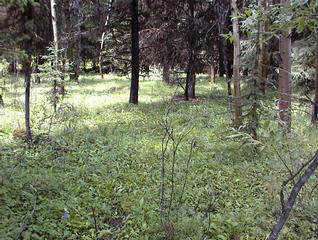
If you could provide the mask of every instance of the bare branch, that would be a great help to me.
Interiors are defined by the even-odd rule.
[[[22,234],[26,228],[28,224],[35,212],[35,209],[37,202],[38,193],[36,192],[35,191],[34,197],[34,201],[32,210],[30,214],[26,219],[21,229],[18,234],[14,239],[16,240],[20,238],[21,236],[22,238]]]
[[[309,162],[310,164],[303,174],[301,176],[297,183],[294,186],[290,194],[287,202],[285,206],[284,207],[282,214],[279,220],[275,225],[273,228],[271,233],[267,239],[268,240],[273,240],[277,239],[278,235],[285,223],[295,202],[297,196],[303,186],[308,180],[318,167],[318,151],[317,151],[314,157],[309,161],[305,164],[303,166],[294,176],[292,179],[299,174],[300,170],[301,171]]]

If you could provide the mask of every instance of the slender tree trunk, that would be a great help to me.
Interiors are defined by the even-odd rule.
[[[131,7],[131,17],[132,15],[131,22],[131,56],[132,54],[131,61],[131,79],[130,96],[129,103],[138,104],[138,100],[139,80],[139,30],[138,9],[138,0],[132,0]]]
[[[39,61],[40,57],[41,56],[37,55],[35,61],[35,67],[34,65],[35,70],[34,73],[36,73],[36,83],[39,84],[41,83],[41,80],[39,75],[38,75],[40,71],[39,70],[38,65],[39,67]]]
[[[196,55],[195,51],[196,37],[195,27],[194,20],[194,0],[189,0],[188,3],[188,34],[187,38],[188,46],[188,59],[189,57],[187,68],[186,82],[185,93],[185,98],[188,102],[189,98],[195,98],[195,69]]]
[[[59,37],[58,34],[57,19],[56,8],[56,4],[55,0],[50,0],[51,6],[52,25],[53,29],[54,49],[55,47],[54,55],[55,53],[55,67],[59,66],[58,65],[58,61],[59,59],[58,55],[59,45],[58,41]]]
[[[28,141],[31,141],[32,139],[30,123],[30,97],[31,79],[31,65],[30,61],[26,60],[24,62],[24,66],[25,84],[25,120],[26,136]]]
[[[187,74],[187,79],[188,77],[187,84],[188,82],[187,87],[187,93],[188,99],[186,100],[193,99],[195,98],[195,82],[196,76],[194,72],[193,71],[189,71],[189,74]]]
[[[211,83],[214,84],[215,84],[215,69],[214,65],[212,65],[210,66],[211,76]]]
[[[225,7],[222,3],[222,1],[216,1],[217,14],[218,20],[218,33],[219,35],[217,39],[218,59],[218,73],[220,77],[223,77],[226,72],[225,60],[225,56],[224,51],[225,53],[224,39],[221,35],[221,34],[225,34],[224,29],[226,27],[224,27],[226,20],[228,16],[228,8],[226,9],[223,8]]]
[[[318,27],[316,27],[316,59],[316,70],[315,87],[315,95],[313,104],[312,115],[312,123],[315,123],[317,121],[318,109]]]
[[[262,76],[263,72],[262,59],[263,55],[262,54],[262,44],[258,45],[256,45],[256,51],[254,63],[254,68],[256,72],[258,68],[258,75],[257,72],[254,76],[251,97],[252,102],[251,103],[252,107],[250,112],[249,129],[251,132],[253,139],[257,140],[258,136],[257,131],[259,123],[257,109],[258,111],[259,105],[259,100],[258,96],[260,91],[262,92],[262,88],[266,86],[264,85],[263,87],[263,81]],[[261,39],[261,33],[262,23],[259,19],[257,22],[257,29],[256,42],[259,43]],[[264,0],[259,0],[258,3],[259,8],[263,7],[262,6],[262,1]],[[265,87],[264,90],[265,92]]]
[[[51,6],[51,11],[52,23],[53,31],[54,47],[55,51],[54,52],[54,67],[58,72],[59,68],[59,56],[58,52],[59,48],[58,37],[57,18],[56,11],[56,4],[55,0],[50,0]],[[56,113],[57,103],[57,88],[58,84],[56,79],[54,79],[53,82],[53,104],[54,110]]]
[[[236,0],[232,0],[232,15],[234,16],[233,23],[233,31],[234,39],[233,43],[234,47],[233,73],[234,83],[234,94],[235,120],[235,127],[237,128],[241,126],[242,122],[241,115],[242,115],[241,106],[241,93],[239,75],[240,54],[240,47],[239,26],[239,22],[237,16],[237,5]]]
[[[279,105],[279,114],[280,126],[285,128],[290,132],[291,124],[291,35],[291,31],[290,29],[285,33],[283,33],[279,40],[279,48],[281,63],[280,61],[279,74],[279,92],[280,96]],[[282,7],[288,7],[289,3],[289,0],[281,0]]]
[[[218,69],[218,73],[220,77],[223,77],[225,73],[224,59],[224,55],[223,51],[224,45],[222,41],[224,41],[223,37],[219,36],[218,39],[218,66],[219,64]]]
[[[170,66],[168,62],[169,61],[164,61],[163,66],[163,70],[162,74],[163,78],[163,82],[168,83],[170,82]]]
[[[107,14],[104,26],[104,30],[102,34],[101,41],[99,56],[99,71],[101,75],[102,79],[103,78],[102,63],[102,50],[103,52],[105,38],[106,32],[110,22],[110,18],[112,7],[112,0],[109,0],[108,8],[107,13]],[[138,2],[137,5],[138,7]],[[138,9],[137,10],[138,12]]]
[[[262,21],[261,26],[261,31],[262,33],[260,37],[261,37],[260,51],[261,53],[259,59],[259,68],[260,86],[260,91],[264,96],[265,94],[266,80],[267,76],[268,56],[268,45],[265,40],[266,40],[266,35],[269,29],[269,19],[268,12],[267,14],[269,4],[268,0],[259,0],[261,1],[260,6],[263,5],[265,12],[265,19]]]
[[[0,93],[0,106],[4,107],[4,103],[2,95]]]
[[[26,54],[26,55],[23,59],[22,64],[25,80],[25,128],[27,141],[30,143],[32,141],[32,137],[30,123],[30,99],[31,77],[32,68],[31,70],[32,52],[33,40],[31,36],[29,34],[30,38],[29,39],[24,41],[24,47],[23,47]],[[28,3],[25,9],[26,16],[26,20],[27,22],[31,20],[33,15],[33,9],[31,3]],[[23,31],[25,33],[29,31],[25,27]]]
[[[75,0],[76,17],[77,21],[76,26],[76,58],[74,64],[75,81],[78,81],[79,77],[80,64],[81,58],[81,11],[80,0]]]
[[[75,77],[74,64],[74,53],[73,55],[74,44],[73,35],[70,40],[69,38],[66,44],[67,46],[67,57],[69,64],[69,69],[70,69],[69,73],[69,77],[71,81],[76,81]],[[71,0],[67,0],[63,2],[66,5],[64,13],[65,19],[66,28],[66,32],[71,36],[73,28],[72,30],[72,28],[71,23],[73,19],[71,16],[71,10],[73,7],[72,1]]]

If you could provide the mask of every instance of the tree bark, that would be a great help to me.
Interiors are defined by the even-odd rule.
[[[31,77],[32,68],[31,70],[31,64],[32,58],[31,60],[33,42],[32,35],[29,35],[30,38],[24,41],[23,44],[23,50],[24,50],[26,54],[23,58],[22,64],[25,80],[25,124],[26,138],[29,143],[32,141],[32,137],[30,123],[30,99]],[[29,2],[25,10],[26,17],[26,21],[29,22],[33,17],[33,10],[32,6]],[[28,33],[29,29],[28,31],[24,26],[23,33]]]
[[[2,95],[0,93],[0,106],[2,106],[3,108],[4,104],[4,103]]]
[[[79,77],[80,64],[81,58],[81,11],[80,0],[75,0],[76,17],[77,21],[76,26],[76,56],[74,64],[74,67],[75,81],[78,81]]]
[[[58,61],[59,59],[58,55],[59,45],[58,41],[59,37],[58,34],[57,19],[56,8],[56,4],[55,0],[50,0],[51,6],[52,25],[53,31],[54,46],[55,52],[54,50],[55,60],[55,67],[59,66],[58,65]]]
[[[218,38],[218,66],[219,64],[218,69],[218,73],[220,77],[223,77],[225,73],[224,59],[224,55],[223,50],[224,46],[222,45],[224,45],[222,41],[224,41],[224,38],[220,36]]]
[[[241,104],[241,93],[239,75],[240,53],[240,44],[239,27],[239,23],[237,15],[237,4],[236,0],[232,0],[232,15],[234,16],[233,21],[233,28],[234,42],[233,40],[234,50],[233,68],[234,98],[235,118],[234,117],[235,123],[235,127],[238,128],[241,126],[242,122],[241,115],[242,115]]]
[[[283,33],[279,40],[279,48],[281,63],[280,61],[279,74],[279,92],[280,96],[279,105],[279,121],[280,119],[279,125],[282,127],[287,129],[287,131],[290,131],[291,125],[291,35],[291,31],[290,29],[285,33]],[[281,0],[282,7],[288,7],[289,4],[289,0]]]
[[[211,76],[211,83],[214,84],[215,84],[215,69],[214,65],[212,65],[210,66]]]
[[[188,31],[187,35],[188,49],[188,58],[186,81],[185,94],[185,98],[187,101],[191,98],[195,98],[195,69],[196,55],[195,51],[196,37],[195,27],[194,20],[194,2],[193,0],[189,0],[188,3]]]
[[[38,55],[37,54],[35,61],[34,72],[36,75],[35,80],[37,84],[40,84],[41,82],[40,76],[38,75],[40,71],[39,70],[39,66],[38,68],[40,60],[40,56]]]
[[[106,31],[109,25],[111,12],[112,8],[112,0],[109,0],[109,6],[108,4],[107,14],[105,22],[104,27],[105,28],[102,34],[100,49],[99,56],[99,71],[101,75],[102,79],[103,78],[102,61],[102,52],[104,47],[104,43],[105,39]],[[138,3],[137,1],[137,5],[138,7]],[[138,8],[137,11],[138,13]],[[133,2],[132,4],[134,4]]]
[[[223,31],[225,30],[225,26],[228,15],[228,7],[226,10],[225,8],[227,4],[223,5],[225,1],[224,0],[222,5],[222,1],[216,1],[216,5],[218,17],[218,35],[219,35],[217,39],[218,57],[218,73],[220,77],[223,77],[226,72],[225,59],[225,50],[224,37],[221,36],[221,34],[225,34],[229,32],[227,31]]]
[[[166,61],[164,61],[163,66],[163,70],[162,74],[163,78],[163,82],[168,83],[170,82],[170,66],[168,62]]]
[[[316,68],[315,85],[315,95],[312,110],[312,123],[315,123],[317,121],[318,113],[318,25],[316,28],[316,60]]]
[[[31,64],[29,60],[25,60],[24,62],[24,66],[25,84],[25,120],[26,136],[28,141],[30,142],[32,139],[30,123],[30,96],[31,78]]]
[[[259,68],[260,86],[260,91],[264,96],[265,94],[266,81],[267,76],[268,56],[268,45],[266,42],[266,33],[268,32],[269,26],[269,19],[268,12],[267,14],[269,4],[269,0],[260,0],[264,3],[259,4],[260,6],[263,5],[264,9],[266,15],[261,24],[261,31],[262,33],[260,37],[261,37],[260,52],[261,52],[259,60]]]
[[[139,80],[139,30],[138,9],[138,0],[132,0],[131,7],[131,56],[132,54],[131,61],[131,79],[130,96],[129,103],[138,104],[138,100]]]
[[[54,67],[58,72],[59,68],[59,56],[58,52],[59,48],[58,37],[57,18],[56,11],[56,4],[55,0],[50,0],[51,6],[52,27],[53,29],[54,48]],[[58,84],[56,79],[54,77],[53,84],[53,104],[54,110],[56,113],[57,103],[57,88]]]

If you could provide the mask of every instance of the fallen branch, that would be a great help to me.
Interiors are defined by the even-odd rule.
[[[295,202],[297,196],[303,186],[308,180],[318,167],[318,150],[315,155],[309,162],[311,162],[307,169],[305,171],[301,176],[298,181],[294,186],[290,194],[287,202],[284,206],[283,211],[279,220],[275,225],[273,228],[271,233],[267,239],[268,240],[275,240],[285,223]]]
[[[39,193],[35,192],[34,197],[34,201],[32,210],[30,214],[25,221],[20,231],[19,230],[19,234],[14,238],[15,240],[19,239],[22,235],[22,234],[26,228],[28,224],[35,212],[35,209],[37,201],[38,194]]]

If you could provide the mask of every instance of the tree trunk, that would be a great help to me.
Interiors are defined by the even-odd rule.
[[[59,45],[58,41],[59,37],[58,35],[57,20],[56,8],[56,4],[55,0],[50,0],[51,6],[52,25],[53,31],[54,46],[55,52],[54,50],[55,60],[55,67],[59,66],[58,65],[58,61],[59,59],[58,55]]]
[[[224,6],[224,1],[216,1],[217,14],[218,22],[218,36],[217,40],[218,58],[218,73],[220,77],[223,77],[226,72],[224,48],[224,37],[221,36],[221,34],[224,34],[228,32],[226,31],[225,33],[224,31],[226,20],[228,16],[228,7],[227,9],[223,8],[226,7],[226,3]]]
[[[31,66],[32,58],[32,52],[33,40],[31,36],[29,35],[30,38],[24,41],[23,44],[23,49],[26,53],[24,57],[23,56],[22,66],[24,74],[25,80],[25,124],[26,138],[29,143],[32,141],[32,137],[30,123],[30,98],[31,78],[31,74],[32,70]],[[28,4],[25,10],[26,17],[26,21],[29,22],[33,17],[33,9],[31,3],[28,3]],[[24,31],[22,30],[23,33],[27,33],[29,31],[24,26]]]
[[[189,58],[187,66],[185,94],[185,98],[187,101],[191,98],[195,98],[195,69],[196,55],[195,50],[196,38],[196,34],[194,20],[194,0],[189,0],[188,5],[188,22],[187,20],[188,26],[187,40],[188,46],[188,58]]]
[[[196,76],[194,72],[189,71],[189,73],[187,75],[187,85],[186,89],[187,93],[186,96],[189,97],[185,99],[187,100],[196,98],[195,97],[195,80]]]
[[[280,96],[279,105],[279,121],[280,119],[279,125],[285,128],[290,132],[291,124],[291,35],[291,31],[290,29],[285,33],[283,33],[279,40],[279,48],[281,63],[280,61],[279,74],[279,92]],[[281,5],[287,7],[289,4],[289,0],[281,0]]]
[[[80,0],[75,0],[76,17],[77,21],[76,26],[76,56],[74,64],[74,67],[75,81],[78,81],[79,77],[79,73],[81,57],[81,11]]]
[[[25,84],[25,120],[26,136],[28,141],[30,142],[32,139],[30,124],[30,96],[31,78],[31,64],[29,60],[25,60],[24,62],[24,66]]]
[[[73,19],[71,16],[71,9],[73,9],[73,7],[72,0],[67,0],[63,2],[66,6],[64,11],[65,25],[66,25],[65,30],[71,38],[69,39],[68,40],[66,44],[67,48],[67,57],[69,64],[69,75],[70,81],[76,81],[74,67],[74,56],[73,52],[74,46],[73,36],[71,36],[73,30],[71,24],[71,23]]]
[[[318,27],[316,27],[316,59],[316,70],[315,87],[315,95],[313,104],[312,115],[312,123],[315,123],[317,121],[318,109]]]
[[[240,54],[240,45],[239,28],[239,24],[237,16],[237,5],[236,0],[232,0],[232,15],[234,16],[233,21],[233,33],[234,39],[233,43],[234,47],[233,71],[234,85],[234,100],[235,116],[234,121],[235,119],[235,127],[237,128],[241,126],[242,122],[241,115],[242,115],[241,106],[241,94],[240,85],[239,74]]]
[[[170,66],[168,62],[166,60],[163,65],[163,71],[162,75],[163,77],[163,82],[168,83],[170,82]]]
[[[104,30],[102,34],[100,49],[99,56],[99,71],[101,75],[102,79],[103,78],[102,61],[102,53],[104,45],[105,38],[106,32],[107,29],[109,25],[111,12],[112,8],[112,0],[109,0],[108,11],[107,9],[107,14],[104,26]],[[137,2],[137,13],[138,11],[138,0]],[[132,4],[134,4],[133,2]],[[138,19],[137,20],[138,22]]]
[[[56,11],[56,4],[55,0],[50,0],[51,6],[52,27],[53,29],[54,48],[54,67],[58,72],[59,68],[59,56],[58,52],[59,48],[58,37],[57,18]],[[57,88],[58,84],[56,79],[54,77],[53,84],[53,104],[54,110],[56,113],[57,103]]]
[[[266,42],[266,33],[268,32],[269,28],[269,19],[268,12],[267,14],[269,4],[268,0],[260,0],[263,1],[263,4],[261,3],[258,5],[263,5],[265,10],[266,14],[265,18],[262,23],[261,30],[262,33],[261,36],[260,52],[261,52],[259,59],[259,68],[260,86],[260,91],[264,96],[265,94],[266,80],[267,76],[268,56],[268,45]]]
[[[39,84],[41,83],[41,80],[39,74],[38,76],[39,72],[40,72],[38,67],[39,65],[40,56],[38,55],[37,55],[35,60],[34,73],[36,74],[35,79],[36,83]]]
[[[4,103],[2,95],[0,93],[0,106],[4,107]]]
[[[218,38],[218,58],[219,56],[218,61],[218,73],[220,77],[223,77],[225,73],[224,58],[224,52],[223,54],[224,43],[223,45],[224,38],[220,36]]]
[[[211,83],[214,84],[215,84],[215,69],[214,65],[212,65],[210,66],[211,74]]]
[[[263,58],[263,53],[265,53],[261,50],[265,50],[265,44],[264,46],[263,43],[256,45],[256,50],[254,64],[254,68],[256,72],[258,69],[258,74],[257,71],[253,78],[253,83],[250,100],[251,98],[251,107],[249,125],[249,131],[251,132],[253,139],[257,140],[258,139],[257,128],[258,130],[259,120],[258,112],[259,104],[259,92],[265,93],[265,83],[263,79],[264,76],[262,74],[264,69],[262,64],[264,59]],[[259,43],[261,42],[262,33],[260,32],[263,32],[263,25],[261,21],[262,20],[257,20],[257,27],[256,42]],[[261,10],[263,0],[258,0],[258,6]]]
[[[138,100],[139,80],[139,31],[138,10],[138,0],[132,0],[131,7],[131,79],[130,96],[129,103],[138,104]]]

